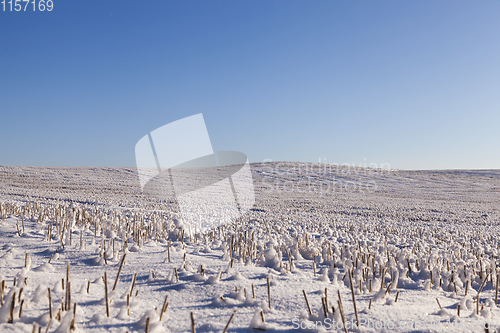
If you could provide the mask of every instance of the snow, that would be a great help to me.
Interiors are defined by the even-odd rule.
[[[343,331],[338,298],[340,294],[344,316],[349,332],[445,332],[481,332],[486,321],[492,330],[500,324],[500,311],[495,304],[499,257],[499,228],[500,170],[407,171],[336,167],[318,164],[305,168],[303,163],[252,163],[257,204],[241,220],[195,237],[176,212],[175,202],[142,196],[136,172],[134,168],[88,168],[0,167],[0,281],[4,281],[3,305],[0,309],[0,332],[32,332],[34,325],[50,332],[144,332],[149,322],[149,332],[191,332],[191,312],[198,332],[221,332],[234,312],[228,331],[293,331],[302,332]],[[104,271],[107,276],[109,318],[106,309]],[[13,323],[8,323],[14,292],[15,296]],[[360,327],[357,327],[352,292],[356,300]],[[49,314],[48,287],[51,291],[53,319]],[[115,281],[124,253],[125,261],[114,290]],[[71,305],[64,308],[69,286]],[[308,311],[303,292],[307,295],[312,314]],[[161,314],[166,295],[168,303],[165,313]],[[271,309],[268,302],[268,278],[270,289]],[[352,289],[348,270],[353,276]],[[480,304],[475,303],[479,292]]]

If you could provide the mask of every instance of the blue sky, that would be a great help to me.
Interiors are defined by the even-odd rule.
[[[242,1],[55,1],[53,12],[0,12],[0,165],[92,166],[135,166],[134,146],[141,137],[160,126],[202,112],[215,150],[234,150],[246,153],[251,161],[274,160],[344,163],[389,163],[391,167],[403,169],[500,168],[500,1]]]

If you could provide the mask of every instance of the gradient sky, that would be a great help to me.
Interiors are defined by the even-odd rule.
[[[234,150],[246,153],[252,162],[270,159],[277,161],[324,161],[332,163],[387,163],[398,169],[500,168],[500,2],[495,1],[187,1],[72,1],[54,0],[53,12],[0,12],[0,165],[83,166],[135,166],[134,146],[141,137],[160,126],[202,112],[215,150]]]

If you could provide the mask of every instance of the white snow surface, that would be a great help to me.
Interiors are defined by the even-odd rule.
[[[339,294],[349,332],[479,332],[488,324],[491,332],[500,325],[500,310],[495,303],[499,260],[500,170],[400,171],[345,167],[333,168],[323,164],[274,162],[251,164],[257,201],[252,210],[234,223],[196,236],[189,233],[176,210],[175,202],[145,197],[141,192],[136,170],[131,168],[24,167],[0,166],[0,281],[5,281],[0,312],[0,332],[32,332],[35,326],[49,332],[144,332],[149,321],[149,332],[191,332],[191,312],[197,332],[222,332],[236,309],[227,332],[285,331],[290,332],[344,332],[339,304]],[[68,264],[71,307],[61,310],[68,288],[66,277]],[[106,312],[104,272],[107,276],[109,317]],[[124,254],[125,261],[114,291],[113,286]],[[53,319],[49,315],[48,287],[51,291]],[[325,316],[322,300],[326,291],[328,311]],[[352,292],[355,296],[359,323],[357,327]],[[160,321],[161,311],[167,294],[168,306]],[[8,323],[13,299],[14,305],[12,323]],[[310,314],[304,296],[305,291],[311,310]],[[131,288],[135,272],[137,276],[132,293]]]

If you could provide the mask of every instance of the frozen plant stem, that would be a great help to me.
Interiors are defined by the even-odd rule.
[[[345,333],[349,333],[348,332],[345,321],[345,315],[343,309],[342,303],[340,295],[340,291],[338,289],[338,304],[341,315],[341,318],[342,320]]]
[[[126,254],[127,253],[125,253],[122,258],[121,262],[120,263],[119,269],[114,283],[112,291],[114,291],[116,288],[119,277],[125,260]]]
[[[330,311],[328,309],[328,290],[329,289],[325,288],[325,300],[326,312]]]
[[[105,270],[104,275],[105,293],[106,311],[107,318],[108,317],[110,317],[109,310],[108,290],[107,283],[107,273]]]
[[[237,310],[234,310],[234,311],[231,316],[228,322],[223,331],[223,333],[226,333],[229,326]]]
[[[13,323],[14,316],[15,300],[16,296],[16,292],[14,292],[13,295],[11,303],[10,312],[9,316],[8,323]]]
[[[497,305],[498,295],[499,280],[500,276],[498,273],[497,276],[496,281],[495,296],[495,306]]]
[[[348,271],[349,276],[350,280],[351,293],[352,295],[354,310],[355,311],[356,323],[357,327],[359,327],[359,320],[357,308],[355,296],[353,282],[352,273],[353,275],[352,271]]]
[[[159,321],[163,320],[162,319],[162,317],[164,313],[165,312],[168,305],[168,301],[167,303],[168,297],[168,293],[165,298],[161,312]]]
[[[48,289],[48,293],[49,307],[49,311],[50,319],[54,318],[53,317],[52,306],[51,291],[49,287]]]
[[[132,296],[134,287],[135,286],[135,282],[137,277],[137,272],[135,272],[134,275],[132,283],[130,290],[130,297]]]
[[[22,310],[24,302],[24,299],[22,300],[21,301],[19,309],[19,312],[18,316],[20,320],[21,318]]]
[[[270,284],[270,280],[268,276],[267,278],[267,282],[268,298],[268,306],[270,310],[271,308],[271,297]]]
[[[193,312],[191,312],[190,315],[191,319],[191,323],[192,333],[196,333],[194,318]]]
[[[303,290],[303,294],[305,299],[308,310],[310,315],[312,315],[312,311],[309,303],[308,300],[305,290]]]

